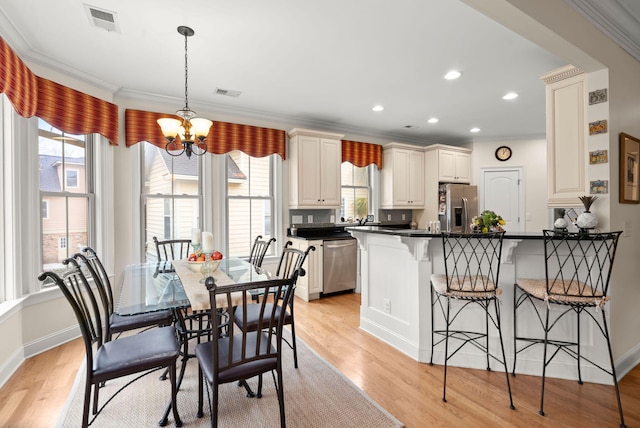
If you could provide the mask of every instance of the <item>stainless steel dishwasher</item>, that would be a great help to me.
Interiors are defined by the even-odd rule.
[[[323,265],[323,294],[328,294],[348,290],[352,290],[356,288],[357,268],[357,240],[354,238],[346,238],[348,239],[323,240],[323,254],[324,258]]]

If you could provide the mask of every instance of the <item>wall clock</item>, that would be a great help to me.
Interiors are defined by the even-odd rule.
[[[507,146],[501,146],[496,149],[495,153],[495,157],[499,160],[501,161],[505,161],[509,159],[512,155],[512,149]]]

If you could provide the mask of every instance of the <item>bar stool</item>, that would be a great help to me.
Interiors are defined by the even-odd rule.
[[[434,348],[441,343],[445,344],[443,401],[446,401],[447,362],[465,345],[471,344],[483,351],[486,355],[487,370],[491,370],[490,365],[490,357],[504,366],[511,409],[515,409],[513,403],[500,323],[500,312],[497,301],[501,291],[498,285],[501,255],[504,232],[466,234],[442,233],[445,269],[445,275],[435,274],[431,275],[431,308],[432,342],[430,364],[433,365]],[[458,317],[462,311],[474,305],[479,305],[484,311],[484,331],[475,331],[452,329],[453,324],[469,318]],[[496,356],[491,354],[489,347],[489,319],[499,334],[501,355]],[[442,315],[446,325],[445,329],[436,329],[434,314],[437,308]],[[449,352],[450,339],[456,340],[458,346],[453,352]],[[494,313],[489,310],[493,303]],[[436,336],[441,336],[436,343]]]
[[[618,242],[621,232],[597,233],[575,233],[550,230],[543,230],[545,259],[545,279],[517,279],[514,292],[514,363],[512,372],[515,376],[517,354],[537,344],[543,344],[542,387],[539,414],[544,416],[544,393],[546,369],[555,356],[561,352],[575,359],[577,363],[578,383],[582,384],[580,361],[584,360],[613,377],[620,416],[620,426],[625,427],[622,408],[607,324],[606,310],[609,299],[608,291],[610,278]],[[592,320],[603,335],[607,342],[610,370],[594,362],[582,354],[580,341],[581,325],[581,315],[585,315]],[[534,310],[544,333],[543,337],[520,337],[517,332],[517,312],[523,305]],[[559,332],[550,339],[550,332],[563,317],[572,315],[576,315],[576,338],[559,338]],[[518,341],[527,343],[518,350]],[[598,313],[602,314],[602,321],[598,321]]]

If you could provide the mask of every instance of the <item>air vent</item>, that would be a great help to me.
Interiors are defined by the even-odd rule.
[[[215,95],[220,95],[232,97],[238,98],[241,94],[241,91],[233,90],[229,90],[220,88],[216,88],[214,92]]]
[[[101,28],[111,32],[119,32],[119,26],[117,20],[117,14],[114,12],[98,8],[85,4],[84,5],[86,11],[91,25],[95,27]]]
[[[404,127],[408,129],[411,129],[418,128],[418,126],[412,125],[405,125]]]

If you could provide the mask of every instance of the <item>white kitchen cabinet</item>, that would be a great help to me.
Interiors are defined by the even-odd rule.
[[[341,199],[341,162],[342,158],[341,145],[341,139],[344,135],[325,133],[297,128],[289,131],[289,207],[294,208],[339,208]]]
[[[289,237],[288,240],[292,241],[292,247],[302,251],[306,251],[308,247],[312,245],[315,247],[315,251],[310,251],[303,265],[306,273],[303,277],[298,277],[295,293],[296,296],[306,301],[318,299],[323,290],[323,240],[309,240]]]
[[[586,148],[586,135],[587,131],[586,116],[586,74],[572,66],[566,66],[541,77],[546,82],[546,122],[548,179],[547,206],[552,207],[578,206],[578,196],[588,193],[586,186],[586,167],[587,163]]]
[[[456,151],[444,149],[438,149],[438,160],[439,182],[454,183],[465,183],[467,184],[471,182],[471,172],[470,153],[466,151]]]
[[[424,154],[421,147],[407,145],[396,143],[390,143],[383,146],[382,191],[382,199],[381,208],[405,208],[420,209],[424,208]]]

